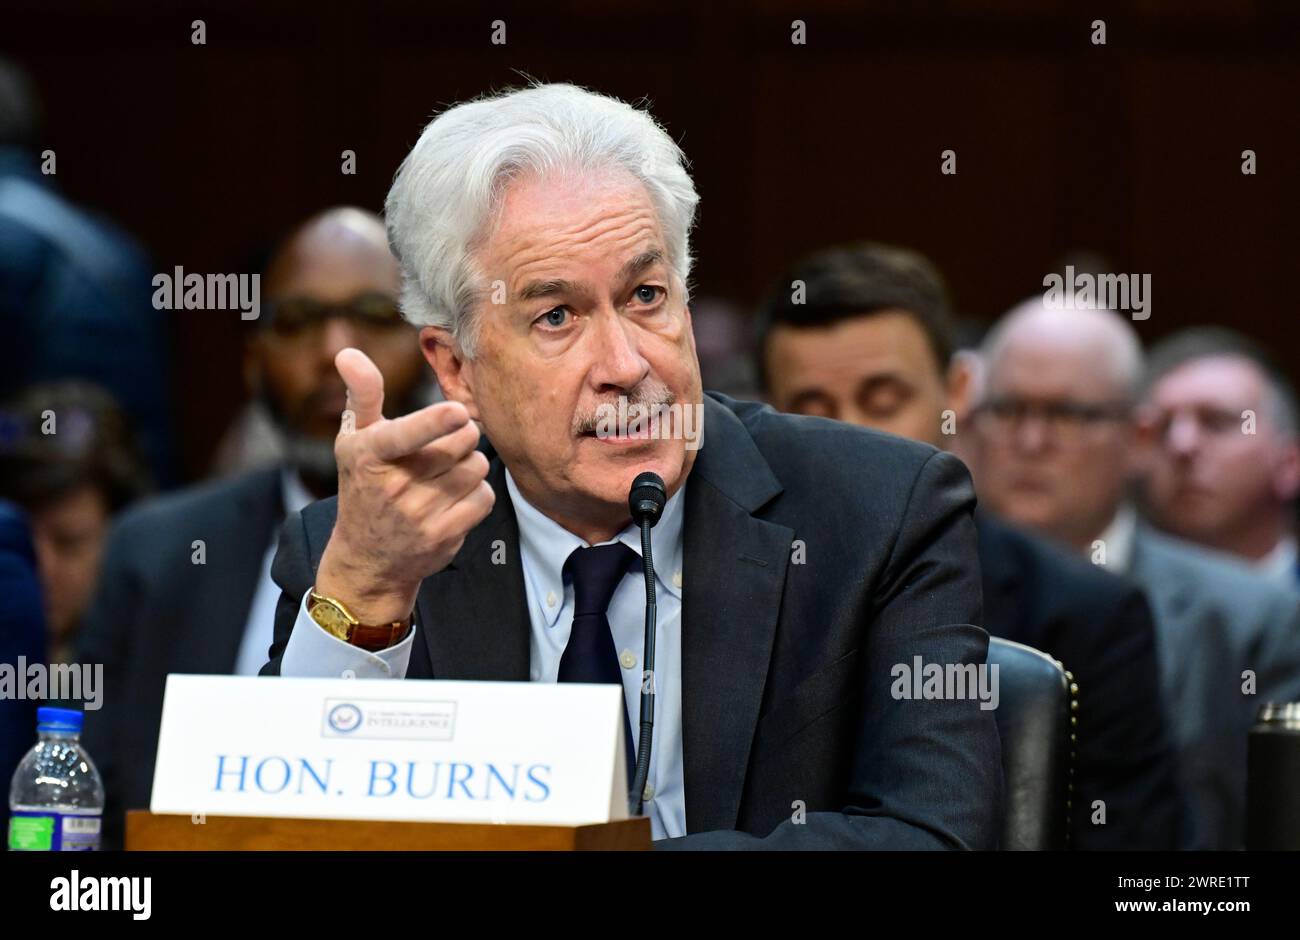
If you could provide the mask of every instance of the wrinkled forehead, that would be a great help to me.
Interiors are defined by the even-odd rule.
[[[667,261],[667,249],[660,220],[645,186],[623,170],[575,171],[523,175],[510,181],[501,192],[487,229],[476,242],[475,257],[487,279],[503,281],[513,299],[525,283],[540,277],[596,279],[607,280],[637,257],[653,251]]]

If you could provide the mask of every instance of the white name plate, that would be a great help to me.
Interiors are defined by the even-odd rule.
[[[622,689],[615,685],[174,675],[168,675],[151,802],[153,813],[579,825],[627,818]]]

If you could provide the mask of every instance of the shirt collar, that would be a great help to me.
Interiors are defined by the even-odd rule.
[[[505,473],[507,489],[515,512],[519,530],[521,555],[525,576],[531,583],[540,613],[549,626],[554,626],[560,615],[564,593],[563,565],[576,548],[589,547],[587,542],[564,528],[524,499],[508,469]],[[685,483],[668,501],[658,523],[652,531],[657,590],[667,591],[680,600],[682,589],[682,542]],[[607,543],[622,542],[641,556],[640,529],[630,522],[616,538]]]
[[[281,468],[281,490],[284,508],[286,516],[299,512],[308,505],[315,501],[315,497],[309,492],[296,472],[287,468]]]
[[[1293,536],[1287,535],[1282,537],[1271,551],[1256,562],[1256,566],[1261,573],[1275,581],[1287,584],[1294,583],[1297,567],[1297,539]]]
[[[1110,523],[1099,538],[1104,548],[1105,554],[1102,566],[1113,572],[1126,573],[1131,563],[1137,523],[1136,513],[1132,505],[1126,502],[1121,505]]]

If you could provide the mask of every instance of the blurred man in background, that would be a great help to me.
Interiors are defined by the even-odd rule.
[[[1142,348],[1131,324],[1119,314],[1102,309],[1051,309],[1038,296],[1013,309],[991,331],[981,352],[986,372],[985,396],[976,411],[977,489],[984,506],[1056,539],[1110,570],[1127,574],[1145,588],[1155,614],[1163,689],[1170,709],[1194,825],[1189,847],[1223,849],[1241,848],[1244,838],[1246,738],[1260,702],[1300,698],[1300,598],[1227,556],[1160,535],[1139,521],[1128,496],[1136,459],[1135,406],[1143,371]]]
[[[71,662],[73,651],[99,572],[112,517],[151,489],[151,481],[132,431],[115,401],[102,389],[81,381],[33,385],[0,408],[0,498],[10,500],[27,513],[42,586],[50,662]]]
[[[1257,345],[1234,331],[1216,327],[1199,327],[1173,334],[1153,347],[1148,362],[1140,424],[1147,456],[1144,463],[1146,504],[1153,521],[1164,530],[1191,541],[1242,557],[1277,582],[1294,586],[1300,576],[1300,563],[1294,531],[1294,503],[1300,488],[1300,454],[1295,393],[1284,373]]]
[[[1181,812],[1172,747],[1159,692],[1154,630],[1146,600],[1134,586],[977,511],[984,598],[984,625],[989,633],[1040,649],[1064,662],[1079,684],[1078,759],[1070,827],[1072,846],[1083,849],[1154,849],[1175,847],[1180,837]],[[802,261],[787,272],[760,310],[759,370],[770,402],[782,410],[827,417],[887,431],[945,448],[966,419],[971,377],[964,361],[954,361],[951,309],[939,274],[925,258],[906,250],[866,242],[823,251]],[[1105,825],[1092,822],[1097,799],[1105,802]]]
[[[167,324],[151,302],[151,269],[145,254],[124,231],[64,199],[55,187],[59,154],[44,146],[40,103],[30,79],[18,66],[0,57],[0,333],[6,342],[6,367],[0,374],[0,396],[10,397],[29,384],[71,379],[87,380],[104,388],[129,417],[154,478],[162,487],[172,484],[174,476]]]
[[[389,390],[385,411],[395,417],[424,403],[423,361],[414,332],[398,312],[399,270],[389,248],[381,219],[360,209],[340,208],[324,212],[301,225],[274,253],[263,279],[263,314],[249,335],[243,369],[250,389],[266,406],[282,436],[283,462],[170,494],[127,515],[114,529],[80,654],[82,662],[104,663],[106,692],[104,709],[86,716],[85,741],[100,763],[108,794],[104,838],[118,840],[123,809],[148,806],[166,675],[170,672],[255,675],[268,657],[278,590],[269,577],[278,527],[285,515],[337,490],[333,445],[345,404],[345,388],[332,362],[340,349],[362,349],[380,369]]]

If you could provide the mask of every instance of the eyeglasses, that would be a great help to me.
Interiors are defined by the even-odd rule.
[[[280,340],[306,343],[319,340],[329,319],[333,317],[344,317],[359,331],[373,335],[388,332],[405,325],[395,298],[379,292],[366,292],[340,303],[333,304],[308,297],[286,297],[264,304],[263,326]]]
[[[1080,440],[1090,431],[1102,425],[1127,419],[1131,413],[1131,407],[1126,403],[1087,403],[1064,400],[1052,401],[1034,401],[1012,398],[993,398],[983,403],[973,413],[982,428],[993,435],[1008,438],[1016,434],[1026,421],[1032,418],[1041,424],[1057,441],[1070,442]]]

